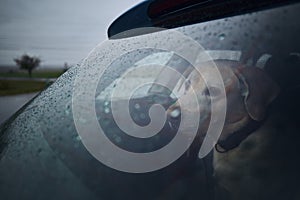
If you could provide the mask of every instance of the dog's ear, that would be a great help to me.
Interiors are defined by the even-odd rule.
[[[264,119],[267,107],[277,96],[280,90],[278,85],[261,69],[256,67],[241,67],[236,70],[236,74],[239,78],[242,84],[244,84],[245,88],[247,91],[244,93],[245,97],[244,101],[246,109],[250,117],[256,121],[260,121]]]

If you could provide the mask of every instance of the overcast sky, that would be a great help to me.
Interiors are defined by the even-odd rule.
[[[99,43],[106,39],[107,29],[111,22],[124,12],[142,0],[0,0],[0,65],[14,65],[13,59],[25,53],[38,56],[42,59],[43,65],[62,66],[64,62],[75,63],[83,58]]]

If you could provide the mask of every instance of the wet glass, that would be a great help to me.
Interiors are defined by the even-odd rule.
[[[227,111],[224,129],[216,147],[209,155],[202,159],[198,158],[199,143],[195,142],[177,161],[160,170],[143,174],[133,174],[117,171],[98,162],[84,147],[74,124],[72,105],[72,97],[75,77],[82,69],[80,64],[72,68],[1,127],[0,142],[0,195],[5,199],[153,199],[300,199],[299,191],[300,165],[298,145],[300,145],[299,124],[300,80],[299,76],[300,58],[300,4],[293,4],[252,13],[181,27],[176,30],[192,38],[204,47],[207,53],[214,61],[221,73],[226,87],[227,103]],[[190,90],[189,84],[198,84],[194,74],[185,60],[169,52],[148,50],[130,52],[111,63],[98,84],[95,97],[95,107],[99,123],[103,128],[107,137],[117,146],[135,152],[149,152],[160,148],[173,139],[180,122],[180,108],[176,107],[177,100]],[[175,79],[172,92],[167,88],[151,84],[144,85],[133,93],[129,106],[131,117],[137,124],[143,126],[149,123],[149,107],[154,104],[160,104],[170,110],[167,121],[159,134],[145,140],[133,138],[121,132],[111,116],[111,101],[123,101],[122,92],[113,99],[108,98],[119,80],[139,63],[151,64],[168,65],[182,72],[187,79]],[[163,66],[129,74],[126,78],[134,82],[143,79],[152,81],[160,77]],[[202,95],[217,99],[219,94],[218,87],[210,88],[209,93],[204,86]],[[81,118],[81,123],[87,123],[88,119]],[[127,93],[125,86],[123,92]]]

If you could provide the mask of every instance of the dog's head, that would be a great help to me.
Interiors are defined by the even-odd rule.
[[[189,86],[185,88],[185,95],[190,95],[191,92],[196,91],[199,103],[201,118],[199,125],[199,134],[202,139],[205,136],[207,128],[210,122],[211,112],[211,101],[219,108],[226,106],[226,116],[224,126],[220,137],[217,143],[226,150],[231,149],[239,145],[239,143],[249,135],[257,125],[260,122],[265,118],[268,105],[275,99],[279,92],[279,88],[275,82],[262,70],[255,67],[233,66],[225,62],[216,62],[219,71],[222,77],[225,89],[226,97],[221,94],[221,86],[213,83],[206,83],[202,76],[195,70],[189,75]],[[216,76],[214,70],[210,67],[204,65],[200,72],[205,74],[203,75],[212,77]],[[176,103],[168,109],[169,113],[178,108],[180,104]],[[226,105],[221,103],[222,98],[226,98]],[[199,112],[192,109],[192,108],[187,112]]]

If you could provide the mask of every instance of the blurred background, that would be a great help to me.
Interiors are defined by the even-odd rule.
[[[111,22],[128,9],[137,4],[141,0],[112,0],[108,1],[104,0],[0,0],[0,125],[14,113],[39,92],[53,82],[59,76],[88,55],[89,52],[98,44],[107,39],[107,29]]]

